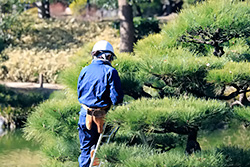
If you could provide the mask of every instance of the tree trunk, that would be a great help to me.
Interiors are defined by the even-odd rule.
[[[49,0],[42,0],[42,5],[44,9],[44,13],[43,18],[50,18],[50,5]]]
[[[128,4],[127,0],[118,0],[119,10],[120,28],[120,52],[131,52],[133,51],[134,33],[133,19],[132,6]]]
[[[246,92],[239,94],[239,101],[245,106],[249,105],[249,102],[247,98]],[[244,90],[244,91],[248,91],[246,90],[248,89]]]
[[[50,5],[49,0],[41,0],[41,3],[35,3],[36,7],[37,5],[38,11],[38,16],[41,18],[50,18]]]
[[[137,11],[137,16],[143,17],[142,16],[142,14],[140,6],[136,3],[135,2],[135,6]]]
[[[234,101],[230,106],[232,107],[237,106],[243,106],[241,107],[249,106],[250,105],[250,101],[248,100],[247,95],[246,96],[248,85],[245,89],[239,90],[244,93],[240,93],[239,96],[239,100]]]
[[[220,57],[225,53],[222,46],[221,48],[217,42],[216,41],[214,45],[213,45],[215,49],[213,53],[214,55]]]
[[[86,16],[89,17],[90,11],[90,0],[87,0],[87,3],[86,8],[87,8],[86,12]]]
[[[198,129],[194,129],[188,134],[188,138],[185,152],[190,155],[191,154],[198,151],[201,151],[201,148],[198,142],[197,141],[197,133]]]

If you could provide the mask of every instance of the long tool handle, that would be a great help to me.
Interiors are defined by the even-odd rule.
[[[97,151],[99,146],[100,146],[101,142],[102,139],[105,131],[106,126],[106,122],[103,127],[103,131],[100,135],[95,149],[94,152],[92,159],[91,157],[91,162],[89,167],[92,167],[93,165],[96,154]]]

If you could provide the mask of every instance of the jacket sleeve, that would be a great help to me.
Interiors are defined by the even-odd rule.
[[[110,89],[110,98],[112,102],[113,105],[118,105],[116,104],[122,103],[124,94],[123,93],[121,86],[121,83],[120,78],[117,71],[114,68],[111,73],[109,79],[110,77],[109,81]]]
[[[82,93],[83,88],[82,84],[82,80],[85,74],[86,68],[85,66],[81,71],[78,78],[77,87],[78,100],[81,104],[82,102],[82,98],[81,100],[82,95],[83,91]]]

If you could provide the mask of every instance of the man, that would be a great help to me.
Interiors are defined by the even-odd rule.
[[[115,57],[114,51],[112,45],[108,42],[103,40],[96,43],[93,48],[91,53],[93,59],[91,64],[82,69],[78,79],[78,100],[82,105],[79,118],[78,127],[79,133],[80,145],[81,153],[78,159],[80,167],[89,167],[91,161],[90,154],[93,149],[94,149],[99,137],[99,135],[102,131],[103,122],[103,118],[105,114],[109,109],[111,105],[115,105],[122,102],[123,98],[123,92],[122,92],[120,79],[117,72],[111,65],[111,63]]]

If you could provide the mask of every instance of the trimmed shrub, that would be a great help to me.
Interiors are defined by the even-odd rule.
[[[215,69],[210,71],[207,76],[207,80],[210,82],[214,82],[218,84],[222,84],[231,85],[235,84],[239,85],[243,85],[249,82],[250,80],[250,63],[242,62],[229,62],[221,69]],[[242,68],[243,67],[245,68]]]
[[[77,15],[82,14],[82,12],[85,8],[87,3],[87,0],[76,0],[72,2],[69,6],[69,7],[73,13],[74,14],[79,14]]]
[[[77,96],[67,96],[67,98],[60,100],[50,100],[40,105],[35,110],[29,117],[27,121],[25,129],[24,128],[26,139],[34,139],[41,143],[42,150],[46,153],[46,155],[56,160],[63,162],[72,160],[76,161],[79,154],[79,143],[77,130],[78,114],[80,110],[80,106],[77,102]]]
[[[191,50],[195,51],[200,52],[199,47],[194,43],[198,43],[198,46],[203,45],[212,41],[211,36],[215,36],[216,32],[220,34],[216,37],[217,43],[220,39],[223,42],[218,44],[223,48],[224,43],[235,37],[240,38],[243,36],[248,36],[249,28],[249,22],[246,20],[249,20],[249,7],[247,2],[240,2],[236,1],[232,3],[230,1],[222,0],[219,1],[211,0],[210,1],[199,4],[190,7],[182,11],[175,20],[163,27],[161,33],[163,36],[163,40],[155,44],[162,50],[168,47],[174,47],[179,45],[187,47]],[[150,44],[147,49],[148,50],[154,49],[154,43]],[[202,41],[205,43],[203,44],[198,41]],[[211,47],[206,48],[209,50]],[[202,53],[205,54],[204,50]]]
[[[180,98],[175,98],[153,99],[143,99],[134,101],[127,105],[123,106],[117,107],[115,111],[110,111],[107,117],[107,121],[111,123],[115,123],[127,129],[131,129],[133,131],[139,131],[152,132],[161,129],[162,133],[170,132],[174,129],[177,134],[179,130],[179,134],[186,133],[181,131],[185,131],[186,128],[191,127],[199,126],[207,119],[212,119],[206,123],[211,123],[213,120],[216,121],[216,116],[229,112],[229,108],[227,108],[225,103],[222,103],[218,101],[212,100],[207,101],[203,99],[197,99],[193,97],[178,97]]]
[[[139,146],[129,147],[124,144],[120,145],[113,143],[114,144],[105,145],[103,146],[97,156],[104,160],[106,166],[124,166],[128,167],[141,166],[148,167],[157,166],[162,167],[167,166],[190,167],[202,166],[206,167],[219,166],[226,166],[225,161],[225,156],[219,152],[213,151],[206,152],[195,154],[192,156],[187,156],[183,153],[177,151],[173,151],[165,153],[160,153],[147,147],[138,145]]]

